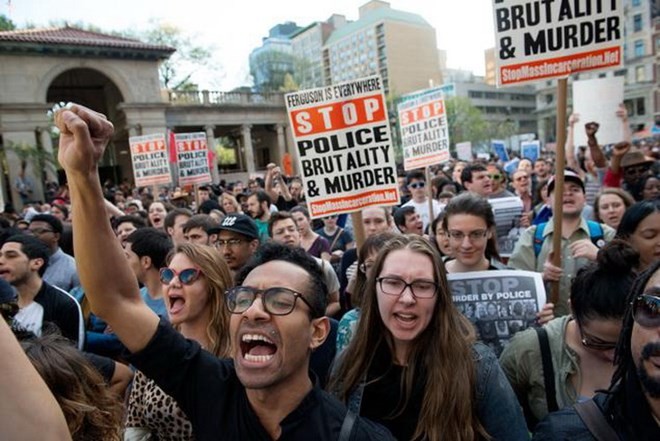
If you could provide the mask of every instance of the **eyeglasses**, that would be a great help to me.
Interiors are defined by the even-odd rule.
[[[216,247],[221,248],[219,247],[228,246],[233,247],[239,245],[245,240],[241,239],[229,239],[225,240],[219,239],[215,242]]]
[[[462,242],[465,238],[467,236],[471,242],[477,242],[482,240],[486,237],[488,233],[487,229],[483,230],[475,230],[470,232],[466,234],[461,231],[453,230],[448,231],[447,233],[450,238],[457,241]]]
[[[420,189],[425,187],[425,182],[417,182],[409,184],[409,187],[413,189]]]
[[[397,277],[380,277],[377,280],[383,293],[388,295],[399,296],[404,292],[406,288],[410,288],[413,297],[418,298],[430,298],[434,297],[438,289],[438,286],[435,282],[427,280],[413,280],[410,284]]]
[[[630,166],[626,167],[623,171],[625,176],[640,176],[645,174],[651,169],[650,165],[638,165],[636,166]]]
[[[500,174],[491,174],[489,175],[492,180],[500,180],[502,177],[502,175]]]
[[[526,176],[522,176],[515,178],[515,182],[516,181],[519,182],[517,181],[529,180],[529,177],[525,175]]]
[[[578,322],[578,328],[581,335],[581,342],[584,347],[595,350],[600,351],[608,351],[616,348],[618,342],[606,342],[599,339],[584,332],[581,325]]]
[[[265,290],[262,290],[248,286],[238,286],[231,289],[226,292],[226,304],[230,312],[234,314],[240,314],[248,310],[254,302],[257,296],[261,296],[265,311],[272,315],[281,316],[290,314],[294,310],[297,299],[300,298],[313,312],[315,308],[304,298],[303,294],[284,287],[272,287]]]
[[[201,270],[196,268],[190,268],[184,269],[179,272],[173,269],[165,267],[160,270],[159,274],[159,278],[162,283],[167,285],[171,283],[175,276],[178,277],[179,281],[184,285],[191,285],[199,278],[201,274]]]
[[[653,295],[643,294],[634,299],[632,306],[633,317],[636,323],[647,328],[653,328],[660,327],[660,297]]]
[[[36,227],[34,228],[30,228],[29,230],[32,234],[39,235],[49,233],[54,233],[54,230],[46,228],[40,228]]]

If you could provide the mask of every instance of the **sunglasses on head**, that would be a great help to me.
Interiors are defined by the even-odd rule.
[[[633,318],[636,323],[647,328],[655,328],[660,327],[660,297],[648,294],[642,294],[633,300],[632,305]]]
[[[161,283],[166,284],[170,284],[174,278],[176,276],[183,285],[191,285],[198,279],[201,274],[201,270],[194,268],[190,268],[184,269],[178,272],[171,268],[165,267],[160,270],[159,276]]]

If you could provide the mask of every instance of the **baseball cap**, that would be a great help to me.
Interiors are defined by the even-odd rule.
[[[253,219],[246,215],[242,214],[229,214],[221,221],[220,225],[209,229],[206,233],[211,234],[215,234],[224,230],[237,233],[252,239],[259,239],[259,234],[257,226]]]
[[[581,188],[584,193],[585,191],[585,187],[584,183],[577,173],[576,173],[571,170],[564,170],[564,182],[572,182],[578,184]],[[550,179],[548,185],[548,194],[552,193],[554,189],[555,185],[555,174]]]

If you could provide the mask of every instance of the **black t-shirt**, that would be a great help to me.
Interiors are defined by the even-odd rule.
[[[190,420],[197,440],[271,440],[249,403],[245,389],[237,377],[231,360],[218,358],[200,348],[196,342],[186,339],[162,318],[156,333],[148,345],[143,350],[128,357],[129,361],[166,392],[174,398]],[[347,411],[345,405],[315,386],[303,399],[295,410],[281,421],[281,440],[337,440]],[[357,418],[353,427],[351,440],[389,440],[394,438],[384,428],[361,418]]]

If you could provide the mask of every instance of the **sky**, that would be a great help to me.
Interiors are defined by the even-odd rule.
[[[150,20],[164,21],[180,28],[198,44],[212,48],[216,68],[212,75],[208,72],[193,80],[213,90],[229,90],[239,86],[250,85],[248,58],[251,51],[259,46],[271,27],[281,22],[292,21],[303,27],[315,21],[324,21],[334,13],[345,15],[350,20],[358,20],[358,8],[368,0],[281,0],[277,1],[267,0],[178,0],[0,0],[0,13],[8,16],[19,28],[28,24],[46,27],[53,21],[81,22],[91,24],[105,30],[143,29],[149,27]],[[438,49],[447,50],[447,63],[450,68],[465,69],[484,76],[484,50],[495,45],[492,12],[492,0],[389,0],[392,8],[419,14],[436,29]]]

